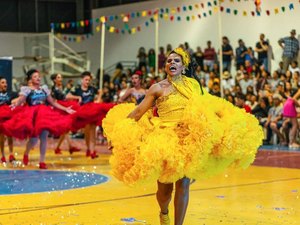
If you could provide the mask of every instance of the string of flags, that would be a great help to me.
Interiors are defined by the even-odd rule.
[[[266,9],[262,10],[261,6],[262,0],[255,0],[253,9],[246,10],[242,10],[234,8],[221,6],[224,0],[220,0],[220,6],[217,5],[217,0],[191,5],[180,6],[169,8],[164,8],[140,11],[138,12],[133,12],[117,15],[104,16],[87,20],[58,23],[51,23],[51,28],[57,37],[65,41],[80,42],[90,38],[96,32],[100,32],[102,23],[104,24],[106,29],[109,33],[120,34],[134,34],[141,31],[143,29],[148,27],[157,20],[161,19],[172,22],[179,22],[184,21],[191,22],[211,16],[219,11],[222,13],[229,14],[236,16],[245,16],[258,17],[264,15],[270,16],[279,14],[280,13],[286,13],[288,10],[291,11],[295,9],[294,3],[289,3],[280,7],[277,7],[273,9]],[[88,34],[80,35],[66,35],[60,34],[65,30],[88,27],[93,25],[94,31]],[[149,18],[138,26],[132,27],[129,26],[129,21],[140,18]],[[111,25],[117,22],[115,21],[121,21],[121,26]],[[236,1],[239,2],[242,0],[228,0],[232,2]],[[185,12],[185,16],[181,14]],[[194,13],[193,11],[198,11]]]

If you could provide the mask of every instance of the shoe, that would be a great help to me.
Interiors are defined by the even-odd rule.
[[[97,151],[93,151],[90,156],[91,156],[92,159],[99,157],[96,152]]]
[[[74,152],[80,152],[81,150],[79,148],[75,147],[71,146],[73,147],[70,147],[69,152],[71,154]]]
[[[1,161],[2,163],[6,163],[6,158],[3,156],[1,159]]]
[[[160,217],[159,215],[160,219],[160,225],[170,225],[170,219],[168,214],[166,214],[160,213]]]
[[[295,148],[293,149],[297,148],[300,148],[300,145],[296,143],[292,143],[294,144],[290,144],[289,147],[290,148]]]
[[[45,162],[40,162],[39,164],[39,168],[42,169],[47,169],[47,166]]]
[[[24,154],[23,159],[23,163],[24,165],[28,165],[29,161],[29,156]]]
[[[9,157],[9,162],[12,162],[16,160],[14,156],[11,154]]]
[[[56,148],[54,151],[55,154],[62,154],[62,150],[60,148]]]
[[[91,155],[91,151],[88,149],[86,152],[86,157],[90,157]]]

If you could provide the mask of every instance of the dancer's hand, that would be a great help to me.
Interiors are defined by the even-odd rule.
[[[80,96],[78,96],[78,103],[80,104],[82,101],[82,97]]]
[[[13,110],[15,109],[17,105],[15,103],[11,103],[13,104],[9,105],[10,109]]]
[[[75,110],[74,110],[70,107],[68,107],[68,109],[67,107],[65,111],[70,114],[72,114],[76,112]]]

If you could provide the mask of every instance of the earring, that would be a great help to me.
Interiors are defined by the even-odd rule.
[[[182,73],[183,74],[185,75],[186,73],[185,68],[183,68]]]

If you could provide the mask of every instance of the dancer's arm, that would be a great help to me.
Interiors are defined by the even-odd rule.
[[[82,100],[81,96],[73,95],[73,94],[69,92],[66,96],[66,99],[71,100],[78,100],[78,103],[81,103],[82,101]]]
[[[20,105],[26,101],[26,96],[22,95],[18,95],[20,96],[12,100],[10,107],[11,109],[15,109],[14,108]]]
[[[71,107],[65,107],[61,105],[55,101],[54,100],[51,96],[52,95],[48,95],[47,97],[47,101],[48,103],[56,108],[66,112],[70,114],[71,114],[75,112]]]
[[[132,88],[128,88],[130,89],[127,89],[125,93],[118,101],[118,103],[122,103],[126,101],[126,100],[131,94],[133,89]]]

